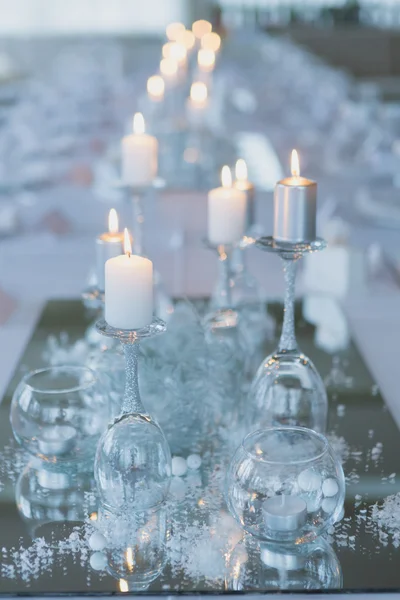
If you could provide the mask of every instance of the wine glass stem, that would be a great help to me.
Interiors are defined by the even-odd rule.
[[[219,258],[219,274],[220,280],[219,284],[220,294],[220,304],[219,308],[232,308],[231,280],[232,272],[232,268],[231,261],[232,263],[231,251],[224,246],[219,246],[218,250]]]
[[[279,352],[286,352],[295,351],[297,347],[295,332],[294,307],[295,295],[295,283],[297,267],[297,260],[291,259],[283,258],[283,267],[285,282],[284,313],[282,332],[279,343]]]
[[[132,198],[133,210],[133,253],[139,256],[144,256],[143,238],[144,216],[142,205],[142,201],[141,194],[135,191]]]
[[[144,408],[140,396],[138,378],[138,368],[139,342],[134,343],[123,343],[123,347],[125,358],[125,389],[122,407],[122,414],[133,414],[131,413],[148,414]]]

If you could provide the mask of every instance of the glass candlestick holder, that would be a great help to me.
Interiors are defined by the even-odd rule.
[[[308,427],[319,432],[324,432],[326,428],[328,401],[325,388],[321,377],[310,359],[299,350],[296,339],[294,309],[297,262],[306,254],[323,250],[327,245],[322,239],[301,243],[285,243],[276,241],[273,237],[264,237],[257,240],[256,245],[261,250],[278,254],[282,258],[285,281],[284,316],[282,331],[278,347],[274,353],[263,360],[253,381],[249,394],[250,405],[249,419],[251,426],[266,427],[283,425]]]
[[[149,509],[162,503],[168,494],[171,474],[171,456],[169,446],[164,434],[155,419],[151,417],[143,405],[140,397],[138,381],[138,365],[139,345],[141,340],[163,333],[166,329],[165,323],[155,317],[151,324],[138,330],[122,330],[112,327],[104,320],[99,321],[97,326],[100,333],[106,336],[118,339],[122,344],[125,357],[125,390],[120,413],[109,426],[102,436],[97,447],[94,470],[97,487],[102,504],[112,511]]]
[[[116,186],[124,191],[126,199],[132,206],[132,243],[133,254],[140,256],[147,257],[145,249],[144,232],[145,216],[143,207],[145,198],[154,186],[151,184],[147,186],[137,187],[125,184],[122,182]],[[157,270],[153,268],[153,293],[155,314],[164,320],[168,320],[173,311],[173,303],[166,291],[161,276]]]
[[[97,325],[98,320],[104,316],[104,291],[99,289],[97,285],[93,285],[88,287],[81,293],[82,300],[85,307],[90,313],[94,315],[94,319],[85,331],[84,338],[87,344],[91,347],[98,348],[99,346],[104,347],[112,347],[116,343],[110,337],[105,344],[104,338],[98,333],[96,323]]]
[[[216,286],[211,301],[211,311],[205,316],[204,321],[205,326],[210,329],[231,328],[236,327],[238,323],[238,314],[233,305],[233,286],[234,284],[232,276],[232,257],[235,246],[224,244],[214,244],[205,238],[204,245],[216,253],[218,257],[218,277]]]

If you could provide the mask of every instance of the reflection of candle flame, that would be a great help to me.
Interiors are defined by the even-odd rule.
[[[91,521],[97,521],[98,517],[98,516],[97,512],[92,512],[89,517]]]
[[[118,222],[118,216],[116,210],[112,208],[109,213],[108,223],[109,233],[110,233],[114,234],[118,232],[119,225]]]
[[[292,151],[291,160],[291,173],[293,177],[299,177],[300,175],[300,170],[299,157],[297,152],[295,149]]]
[[[208,93],[207,86],[202,82],[196,82],[191,85],[190,94],[190,96],[191,100],[195,102],[200,104],[205,102],[207,99]]]
[[[128,547],[125,554],[126,558],[126,562],[129,570],[131,573],[133,570],[134,564],[133,551],[131,547]]]
[[[133,118],[133,130],[135,134],[144,134],[145,130],[145,122],[142,113],[135,113],[134,117]]]
[[[246,162],[242,159],[238,159],[235,166],[235,171],[236,179],[242,181],[247,181],[248,177],[248,172]]]
[[[221,177],[222,187],[224,188],[228,188],[232,187],[232,176],[231,171],[229,167],[225,165],[222,169],[221,173]]]
[[[127,581],[123,579],[120,579],[119,582],[119,587],[120,591],[125,593],[129,591],[129,589]]]
[[[124,229],[124,230],[124,253],[129,257],[130,257],[132,252],[132,248],[129,233],[127,228]]]

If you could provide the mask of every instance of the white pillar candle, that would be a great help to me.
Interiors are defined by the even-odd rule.
[[[221,173],[222,187],[216,188],[211,190],[208,195],[208,240],[213,244],[220,245],[224,244],[228,245],[237,243],[244,236],[246,225],[246,196],[244,192],[232,187],[232,177],[229,167],[224,166]]]
[[[145,133],[145,127],[143,115],[140,113],[135,113],[133,121],[133,134],[125,136],[122,140],[122,180],[125,185],[129,185],[133,187],[143,187],[151,184],[157,174],[158,143],[155,137]]]
[[[309,242],[314,240],[316,236],[316,216],[317,184],[313,181],[300,176],[299,158],[297,152],[293,149],[291,165],[292,176],[279,181],[276,185],[274,195],[274,231],[273,236],[276,240],[290,243]]]
[[[247,221],[246,225],[248,230],[255,222],[255,189],[253,184],[249,181],[248,176],[248,172],[246,162],[242,159],[238,159],[235,166],[235,176],[236,178],[234,184],[236,188],[244,192],[246,196],[247,208]]]
[[[104,291],[105,279],[105,263],[109,259],[123,254],[123,233],[118,231],[118,216],[115,209],[111,209],[109,214],[108,223],[108,227],[109,231],[102,234],[96,238],[96,256],[97,278],[97,286],[99,290]]]
[[[131,254],[131,247],[128,233],[125,228],[125,254],[108,260],[105,266],[105,319],[109,325],[118,329],[132,330],[142,328],[149,325],[153,318],[153,265],[149,259]]]
[[[150,77],[147,81],[147,91],[149,99],[153,102],[161,103],[164,98],[165,84],[163,78],[159,75],[155,75]]]

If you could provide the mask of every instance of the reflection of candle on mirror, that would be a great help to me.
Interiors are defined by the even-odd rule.
[[[210,32],[202,36],[201,41],[201,48],[203,49],[210,50],[217,53],[221,46],[221,38],[218,33],[214,32]]]
[[[157,165],[158,143],[155,137],[145,133],[145,125],[142,113],[135,113],[133,121],[133,134],[125,136],[122,140],[122,180],[125,185],[129,185],[133,187],[143,187],[151,184],[157,174]]]
[[[300,176],[299,158],[296,150],[292,151],[291,168],[292,176],[279,181],[276,185],[274,195],[274,231],[273,236],[276,240],[293,243],[298,242],[305,242],[314,240],[316,236],[316,214],[317,186],[316,182]]]
[[[105,318],[108,324],[115,328],[128,330],[139,329],[150,324],[153,317],[153,265],[149,259],[131,254],[131,244],[127,228],[124,232],[124,244],[125,254],[108,260],[105,266]]]
[[[246,219],[246,197],[243,192],[232,186],[232,176],[229,167],[224,166],[221,173],[222,187],[216,188],[209,191],[208,198],[208,238],[211,243],[216,245],[221,244],[233,244],[239,242],[245,233]]]
[[[104,278],[105,264],[108,259],[121,255],[123,252],[123,233],[118,231],[118,215],[114,208],[109,211],[108,226],[108,232],[102,234],[96,238],[96,255],[97,277],[97,285],[99,290],[104,291]]]
[[[150,77],[147,81],[147,90],[149,98],[154,102],[159,102],[163,101],[165,89],[165,85],[164,81],[162,77],[158,75],[155,75]]]
[[[134,565],[133,551],[131,547],[128,547],[125,554],[126,558],[126,561],[128,569],[132,574]]]
[[[199,49],[197,59],[199,70],[205,73],[213,72],[215,65],[215,53],[213,50]]]
[[[177,41],[178,38],[181,33],[185,31],[185,25],[182,23],[178,22],[174,22],[169,24],[166,28],[166,35],[169,41]]]
[[[129,588],[127,580],[121,579],[119,581],[119,586],[120,592],[125,593],[129,592]]]
[[[294,495],[279,495],[266,499],[263,504],[263,512],[265,524],[268,529],[281,532],[299,530],[305,525],[307,517],[307,503],[301,498]]]
[[[212,30],[212,26],[210,22],[201,19],[196,21],[192,24],[192,31],[196,38],[200,40],[205,35],[211,32]]]
[[[249,181],[248,176],[247,163],[242,159],[238,159],[235,166],[235,175],[236,179],[234,184],[236,188],[242,191],[246,194],[247,206],[247,228],[251,227],[255,222],[255,206],[254,201],[255,189],[253,184]]]

